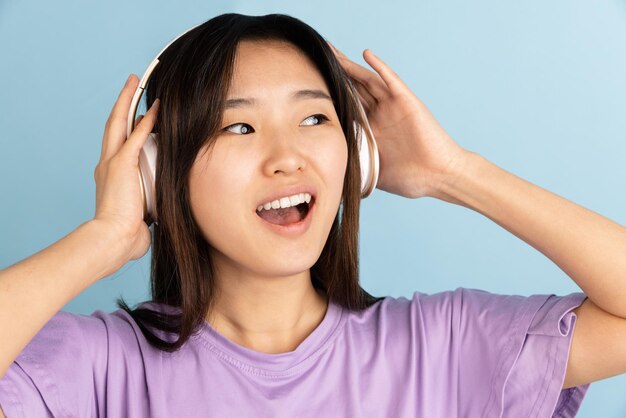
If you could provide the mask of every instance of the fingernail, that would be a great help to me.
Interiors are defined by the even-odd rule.
[[[131,79],[132,75],[132,72],[128,77],[125,83],[124,87],[128,86],[129,83]]]

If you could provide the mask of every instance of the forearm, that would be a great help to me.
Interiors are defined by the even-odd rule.
[[[119,246],[116,239],[92,221],[81,225],[74,231],[45,249],[19,262],[0,271],[0,378],[22,350],[45,324],[67,303],[92,284],[118,269],[123,262],[123,256],[117,248]]]
[[[438,189],[438,197],[449,202],[465,206],[483,214],[545,255],[562,269],[585,293],[594,303],[609,313],[626,318],[626,228],[604,217],[506,171],[477,154],[470,152],[464,165],[440,182]]]

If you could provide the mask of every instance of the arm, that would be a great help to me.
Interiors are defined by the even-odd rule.
[[[41,251],[19,262],[0,271],[0,349],[0,379],[23,349],[44,325],[67,303],[92,284],[120,268],[127,261],[119,240],[110,232],[110,228],[101,227],[98,221],[92,220],[81,225],[67,236]]]
[[[588,297],[579,307],[572,311],[577,315],[563,387],[568,388],[626,373],[626,257],[626,228],[612,221],[509,173],[476,154],[469,152],[467,160],[455,174],[443,181],[437,197],[449,202],[465,206],[485,215],[544,254],[554,262],[580,286]]]
[[[367,49],[362,55],[376,73],[351,61],[341,52],[333,48],[344,69],[354,82],[379,146],[381,170],[377,188],[409,198],[428,196],[470,208],[488,217],[547,256],[583,289],[588,298],[573,312],[577,315],[564,384],[564,388],[587,383],[626,372],[626,278],[626,228],[610,220],[507,172],[479,155],[460,148],[439,124],[429,110],[388,65]]]
[[[483,214],[545,255],[562,269],[598,307],[618,317],[626,318],[626,228],[590,210],[584,208],[508,172],[475,153],[468,152],[465,164],[460,164],[454,174],[442,181],[439,188],[440,198],[449,202],[465,206]]]
[[[375,73],[353,62],[333,47],[336,55],[343,67],[354,82],[377,141],[380,155],[380,175],[377,188],[406,197],[431,196],[478,211],[543,253],[576,282],[596,305],[615,316],[626,318],[626,228],[612,221],[510,173],[477,154],[462,148],[447,134],[427,108],[389,66],[367,49],[362,56],[376,71]]]

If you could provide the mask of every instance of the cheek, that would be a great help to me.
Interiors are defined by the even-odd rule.
[[[342,134],[336,136],[333,140],[325,144],[323,149],[318,150],[319,160],[323,166],[323,171],[326,177],[326,182],[331,192],[337,196],[340,197],[342,191],[343,183],[347,167],[348,150],[345,138]]]
[[[248,189],[252,175],[249,171],[250,164],[243,164],[240,158],[236,163],[226,154],[214,152],[209,161],[205,160],[197,161],[190,174],[190,201],[193,215],[204,234],[206,239],[212,242],[215,238],[238,230],[232,226],[240,225],[246,215],[246,209],[249,213],[251,209],[244,206],[250,193]]]

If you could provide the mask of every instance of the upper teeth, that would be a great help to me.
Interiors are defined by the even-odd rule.
[[[305,193],[296,194],[291,196],[281,198],[258,206],[257,211],[272,209],[285,208],[298,205],[305,202],[309,203],[311,199],[311,195],[305,192]]]

